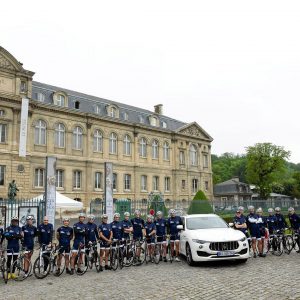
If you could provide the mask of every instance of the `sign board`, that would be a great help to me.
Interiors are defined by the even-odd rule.
[[[46,202],[46,215],[47,215],[49,219],[49,223],[53,224],[53,228],[55,225],[55,219],[56,199],[56,157],[46,157],[46,185],[45,183],[46,188],[45,192]]]
[[[108,216],[108,221],[109,223],[113,221],[113,176],[113,167],[112,163],[105,163],[105,212]]]
[[[26,98],[22,98],[21,115],[20,133],[19,144],[19,156],[22,157],[26,157],[27,136],[27,132],[28,114],[28,110],[29,100]]]

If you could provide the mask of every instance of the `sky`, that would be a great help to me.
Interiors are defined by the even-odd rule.
[[[271,1],[193,0],[112,1],[93,0],[81,1],[34,0],[21,1],[11,0],[1,2],[0,33],[0,45],[22,62],[25,69],[36,72],[34,80],[58,86],[151,110],[157,104],[163,104],[163,114],[185,122],[195,121],[213,137],[212,153],[219,155],[226,152],[245,153],[245,148],[259,142],[270,142],[283,147],[291,152],[290,161],[300,164],[300,103],[300,1]]]

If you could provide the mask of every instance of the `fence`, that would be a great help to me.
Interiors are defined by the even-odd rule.
[[[14,216],[18,216],[19,220],[19,226],[22,226],[26,224],[26,216],[31,215],[35,218],[33,223],[35,226],[41,222],[45,214],[46,210],[46,204],[44,200],[38,199],[19,199],[15,200],[5,199],[0,199],[0,220],[1,224],[3,224],[5,228],[10,225],[11,218]]]

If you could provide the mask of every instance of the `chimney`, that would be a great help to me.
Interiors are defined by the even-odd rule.
[[[159,105],[155,105],[154,108],[154,112],[159,115],[162,115],[162,111],[163,105],[161,104],[157,104]]]

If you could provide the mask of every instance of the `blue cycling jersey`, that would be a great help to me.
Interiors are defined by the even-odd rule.
[[[62,226],[57,229],[57,233],[59,234],[59,245],[65,247],[70,246],[70,241],[72,240],[73,236],[73,228],[68,226]]]
[[[121,240],[123,236],[123,231],[122,222],[118,221],[114,221],[109,225],[111,225],[111,229],[113,233],[113,239]]]
[[[103,223],[99,225],[99,230],[107,240],[108,239],[110,238],[111,230],[111,225],[106,223]]]
[[[144,227],[146,231],[146,235],[150,235],[151,232],[156,229],[155,224],[156,223],[150,222],[146,222]]]
[[[91,242],[89,241],[93,242],[97,241],[98,238],[99,240],[98,229],[98,228],[96,224],[94,223],[90,223],[89,221],[86,225],[87,232],[86,241],[87,242]]]
[[[277,214],[277,213],[275,214],[276,220],[276,229],[278,230],[282,230],[287,227],[287,226],[284,216],[281,214]]]
[[[291,226],[294,230],[299,230],[300,228],[300,217],[295,213],[291,215],[289,215],[289,219]]]
[[[73,225],[73,229],[75,238],[74,239],[74,243],[76,242],[83,243],[84,245],[86,236],[87,232],[87,229],[86,224],[82,223],[83,222],[78,222]]]
[[[53,234],[53,225],[49,223],[49,224],[41,224],[37,227],[37,231],[40,245],[41,244],[43,244],[47,245],[52,242]]]
[[[12,225],[8,227],[7,227],[5,232],[4,235],[8,242],[7,243],[7,249],[14,249],[14,251],[18,251],[19,249],[19,241],[22,237],[21,232],[22,234],[22,230],[21,227]]]
[[[24,237],[23,236],[24,242],[24,246],[27,247],[32,248],[34,244],[34,239],[37,235],[37,228],[35,226],[31,225],[26,225],[22,227],[22,229]]]
[[[242,225],[246,223],[246,218],[242,215],[240,216],[235,216],[233,220],[234,225]],[[241,231],[245,234],[247,232],[247,228],[236,228],[236,229]]]
[[[257,223],[258,215],[254,214],[255,213],[251,213],[246,217],[247,225],[251,233],[254,231],[259,229],[259,227]]]
[[[272,234],[276,231],[277,227],[277,219],[275,215],[268,215],[270,216],[266,217],[267,228],[268,228],[270,234]]]
[[[140,218],[135,218],[131,220],[132,225],[133,229],[133,237],[136,238],[141,238],[143,236],[142,231],[142,230],[144,227],[144,220]]]
[[[129,239],[129,233],[124,232],[124,229],[128,229],[132,227],[132,224],[130,220],[123,220],[122,222],[123,234],[123,238],[128,239]]]
[[[159,237],[165,236],[166,234],[167,220],[166,220],[162,218],[161,219],[157,219],[155,222],[156,230],[156,235]]]
[[[180,217],[178,216],[174,216],[176,217],[169,217],[167,223],[169,227],[170,233],[170,235],[176,235],[181,231],[177,229],[177,225],[182,225],[182,222]]]

